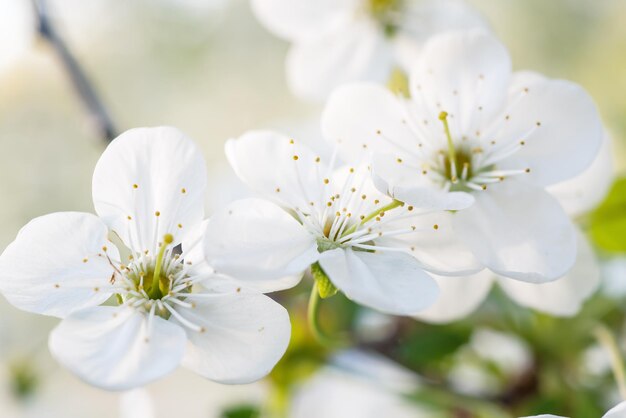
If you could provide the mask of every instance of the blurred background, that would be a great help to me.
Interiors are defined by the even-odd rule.
[[[139,393],[111,394],[85,385],[51,360],[47,351],[47,333],[57,320],[20,312],[0,299],[0,417],[256,417],[261,410],[291,411],[294,418],[367,416],[378,409],[390,417],[507,417],[548,411],[580,417],[598,417],[617,401],[607,355],[592,342],[591,325],[599,319],[617,333],[623,333],[623,289],[618,280],[626,275],[626,264],[615,247],[612,253],[603,253],[607,283],[575,319],[555,319],[514,306],[495,290],[488,302],[468,320],[448,326],[433,326],[361,311],[341,297],[329,302],[327,322],[338,329],[351,327],[363,335],[363,347],[377,356],[358,353],[334,353],[320,348],[305,331],[306,289],[295,289],[277,296],[291,311],[295,332],[290,351],[267,381],[247,386],[219,386],[182,369]],[[310,142],[322,141],[316,130],[320,107],[299,101],[286,89],[284,61],[288,45],[269,34],[253,17],[247,0],[48,0],[48,11],[52,23],[92,82],[118,132],[137,126],[175,125],[197,141],[210,168],[212,189],[207,204],[209,212],[240,194],[223,155],[223,142],[252,128],[279,127]],[[91,211],[91,171],[107,143],[79,98],[53,46],[37,34],[37,23],[30,0],[0,0],[0,249],[12,241],[21,226],[34,217],[56,211]],[[614,160],[619,174],[626,164],[626,3],[622,0],[472,0],[511,51],[515,69],[532,69],[554,77],[570,79],[584,86],[596,100],[614,143]],[[334,405],[370,397],[378,403],[359,415],[350,409],[314,412],[312,407],[330,399]]]

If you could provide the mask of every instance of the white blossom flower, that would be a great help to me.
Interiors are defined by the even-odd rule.
[[[457,320],[466,316],[477,308],[487,296],[494,283],[498,284],[506,295],[519,304],[551,315],[569,317],[578,313],[584,302],[595,292],[604,276],[601,272],[599,263],[590,244],[580,229],[577,234],[578,243],[576,263],[565,275],[555,281],[541,284],[524,283],[519,281],[513,281],[486,270],[477,274],[466,277],[435,277],[440,287],[441,295],[437,302],[416,317],[423,321],[440,323]],[[570,217],[580,216],[592,209],[604,198],[613,179],[613,166],[611,162],[611,138],[606,134],[599,153],[590,167],[574,178],[551,186],[548,190],[554,195]]]
[[[253,9],[257,17],[270,31],[292,43],[286,62],[288,81],[293,92],[303,98],[313,100],[324,100],[336,86],[346,82],[363,80],[386,81],[394,68],[406,68],[418,53],[424,41],[432,34],[452,29],[467,29],[485,25],[481,16],[462,0],[256,0],[252,0]]]
[[[440,214],[425,203],[421,206],[405,205],[378,192],[372,184],[369,169],[366,165],[335,168],[334,157],[328,163],[305,146],[285,136],[267,131],[254,131],[226,143],[226,154],[237,175],[253,190],[271,200],[249,199],[235,202],[222,212],[214,216],[208,228],[209,236],[222,238],[206,240],[205,258],[216,270],[239,278],[266,279],[288,276],[300,277],[311,264],[314,275],[321,270],[339,290],[354,301],[387,313],[405,315],[420,311],[434,301],[438,292],[433,280],[424,270],[466,272],[477,271],[467,263],[462,252],[458,253],[458,261],[450,263],[436,252],[425,253],[417,242],[412,246],[388,247],[386,241],[398,236],[418,234],[424,242],[448,241],[451,233],[449,225],[440,221]],[[459,209],[454,199],[445,202],[444,209]],[[415,257],[406,254],[412,250]]]
[[[622,418],[626,417],[626,401],[620,403],[611,409],[605,414],[601,418]],[[544,414],[540,415],[523,417],[521,418],[568,418],[566,417],[549,414]]]
[[[356,84],[339,88],[331,97],[323,116],[323,130],[328,139],[336,141],[341,150],[341,156],[348,161],[362,158],[363,152],[372,154],[372,169],[377,187],[387,194],[408,204],[419,202],[426,196],[441,198],[451,194],[467,201],[468,208],[448,215],[458,237],[480,264],[501,276],[533,283],[553,281],[565,275],[575,263],[577,242],[575,229],[557,200],[546,191],[546,187],[569,179],[579,174],[591,164],[600,147],[603,131],[594,103],[581,87],[563,80],[551,80],[530,72],[511,73],[510,57],[502,45],[483,30],[461,31],[435,36],[426,45],[410,76],[411,99],[397,97],[381,86],[370,84]]]
[[[354,363],[358,362],[359,369],[350,368],[346,369],[342,364],[334,364],[324,367],[296,390],[289,409],[289,417],[294,418],[371,418],[382,416],[396,418],[418,418],[431,416],[430,411],[408,401],[403,397],[415,390],[419,385],[417,376],[409,371],[388,360],[384,361],[377,356],[356,351],[348,351],[339,355],[338,363],[344,362],[345,357]]]
[[[289,317],[282,307],[264,295],[243,288],[221,275],[213,274],[205,267],[196,265],[188,254],[203,238],[204,195],[206,182],[206,169],[200,152],[190,140],[175,128],[142,128],[128,131],[113,141],[98,161],[93,177],[93,198],[97,216],[88,213],[60,212],[36,218],[27,224],[0,257],[0,290],[12,305],[27,311],[64,318],[50,334],[49,347],[54,358],[88,383],[107,389],[120,390],[137,387],[162,377],[180,364],[209,379],[224,383],[243,383],[259,379],[268,373],[285,351],[290,333]]]

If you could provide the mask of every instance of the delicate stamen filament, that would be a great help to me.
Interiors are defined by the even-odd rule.
[[[379,232],[373,232],[370,233],[345,243],[353,246],[359,244],[370,241],[374,240],[381,237],[389,237],[406,234],[414,232],[425,232],[429,229],[423,228],[416,229],[410,228],[404,228],[402,229],[392,230],[383,232],[381,236]]]
[[[406,248],[390,247],[383,247],[374,245],[356,244],[351,246],[365,250],[379,251],[400,252],[406,252]]]
[[[177,293],[184,289],[189,288],[195,284],[199,282],[204,280],[206,277],[205,275],[199,275],[192,278],[186,277],[185,280],[179,283],[180,280],[176,282],[170,292],[171,293]]]
[[[182,324],[187,327],[197,332],[203,331],[203,327],[202,327],[191,322],[186,319],[181,315],[174,309],[164,302],[162,305]]]
[[[485,187],[472,182],[468,182],[467,181],[466,186],[476,191],[481,191],[485,190]]]
[[[377,216],[384,212],[386,212],[396,208],[404,205],[404,203],[398,200],[393,200],[392,202],[374,211],[368,215],[363,219],[362,219],[360,223],[355,224],[346,231],[344,232],[344,236],[350,235],[355,232],[358,228]]]
[[[217,293],[194,293],[190,294],[182,293],[174,293],[173,296],[177,296],[184,297],[188,299],[200,299],[211,298],[220,297],[224,295]]]
[[[192,308],[194,305],[191,304],[180,300],[175,297],[165,297],[163,298],[164,302],[166,300],[169,302],[171,302],[183,307],[188,308]]]

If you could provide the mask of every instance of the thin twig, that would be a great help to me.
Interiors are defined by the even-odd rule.
[[[77,60],[71,52],[62,38],[57,32],[49,16],[46,0],[32,0],[36,13],[38,21],[38,31],[41,37],[49,42],[59,57],[73,85],[95,124],[101,136],[108,142],[117,136],[117,132],[108,112],[92,84]]]
[[[626,399],[626,377],[624,371],[624,365],[619,347],[612,333],[603,325],[598,325],[594,331],[597,340],[607,351],[610,356],[614,377],[619,389],[620,394],[625,401]]]

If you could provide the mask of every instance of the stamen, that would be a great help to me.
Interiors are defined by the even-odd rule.
[[[451,175],[452,182],[455,183],[457,178],[456,167],[456,153],[453,141],[451,135],[447,119],[449,114],[443,110],[439,115],[439,120],[443,123],[448,145],[448,156],[450,161]]]

